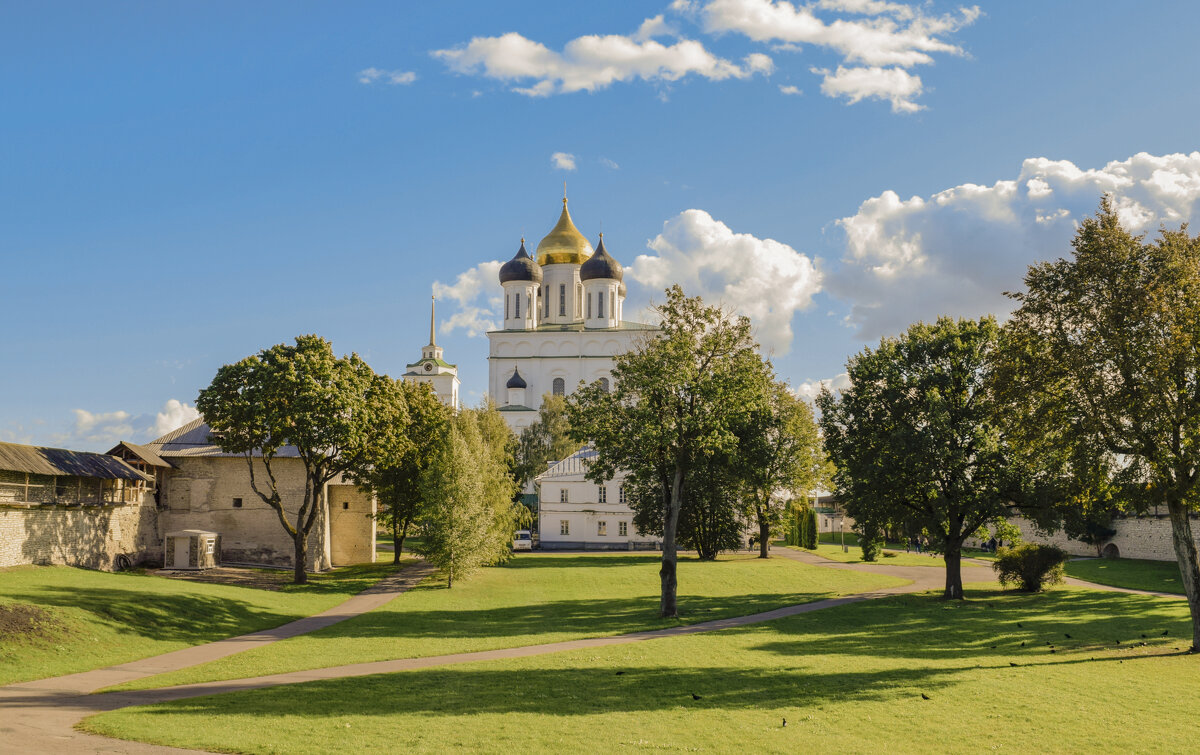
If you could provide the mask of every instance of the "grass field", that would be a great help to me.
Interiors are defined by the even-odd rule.
[[[1184,591],[1178,565],[1173,561],[1158,561],[1127,559],[1088,559],[1067,562],[1065,569],[1068,576],[1100,584],[1126,588],[1178,594],[1182,595]]]
[[[486,569],[448,591],[443,580],[431,580],[377,610],[313,634],[301,636],[202,665],[133,682],[117,689],[133,689],[253,676],[344,664],[465,652],[611,635],[740,615],[903,583],[897,579],[810,566],[779,557],[762,561],[749,555],[727,556],[713,563],[684,558],[679,562],[679,620],[658,619],[659,557],[653,554],[519,555],[506,566]]]
[[[390,563],[346,568],[311,577],[308,586],[285,586],[278,591],[177,580],[136,573],[110,573],[63,567],[17,567],[0,570],[0,684],[48,677],[105,667],[231,636],[272,627],[330,608],[394,571]]]
[[[818,541],[818,553],[824,557],[848,563],[862,563],[858,537],[856,533],[845,533],[845,544],[849,549],[847,553],[842,552],[842,533],[820,533]],[[885,553],[896,553],[894,557],[881,556],[879,562],[884,564],[910,566],[926,565],[931,566],[943,566],[944,562],[939,554],[935,554],[931,557],[928,553],[918,554],[914,551],[908,552],[904,543],[894,542],[886,542]],[[994,554],[973,548],[963,548],[963,557],[985,560],[995,560]]]
[[[223,695],[103,714],[83,722],[87,730],[162,744],[231,752],[325,753],[387,749],[408,752],[442,752],[460,749],[505,752],[649,750],[723,752],[972,753],[983,751],[1057,753],[1194,751],[1200,724],[1190,713],[1200,695],[1200,657],[1183,654],[1189,629],[1185,602],[1173,599],[1065,588],[1038,595],[969,590],[966,603],[946,603],[929,594],[867,601],[739,629],[513,660],[488,662]]]

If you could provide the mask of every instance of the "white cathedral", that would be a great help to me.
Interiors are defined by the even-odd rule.
[[[523,238],[518,253],[500,268],[499,279],[504,291],[503,329],[489,331],[489,392],[512,429],[518,433],[535,420],[544,394],[567,395],[582,383],[601,381],[607,388],[615,356],[632,349],[638,336],[654,330],[654,326],[622,320],[626,290],[621,265],[605,250],[602,233],[595,251],[573,222],[564,197],[562,212],[555,227],[540,241],[532,258],[526,250]]]

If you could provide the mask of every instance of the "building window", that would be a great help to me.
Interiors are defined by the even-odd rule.
[[[243,508],[243,498],[232,498],[232,508]]]
[[[565,284],[560,284],[559,289],[559,316],[565,316],[566,310],[565,288]]]
[[[343,508],[344,510],[348,510],[349,508],[349,502],[343,502]]]
[[[510,308],[509,310],[511,296],[507,293],[505,296],[505,319],[509,319],[510,315],[509,316]]]
[[[570,534],[569,529],[569,520],[560,520],[560,535],[566,536]]]
[[[568,497],[568,489],[562,488],[560,491],[560,502],[565,503],[569,502]]]
[[[604,521],[599,521],[597,524],[597,536],[607,536],[607,523]]]
[[[544,316],[549,318],[550,312],[550,303],[548,291],[548,285],[542,287],[542,291],[544,306]]]
[[[598,503],[607,503],[607,487],[601,484],[598,488]]]
[[[582,317],[582,309],[583,289],[582,284],[577,284],[577,292],[574,309],[576,318]]]
[[[527,304],[526,311],[532,315],[533,310],[532,303],[532,295],[527,293]]]
[[[618,529],[619,535],[623,537],[628,535],[628,523],[624,521],[620,521],[618,525]]]
[[[587,298],[587,317],[590,319],[592,316],[592,300],[590,294]]]
[[[615,319],[617,315],[616,301],[615,296],[615,291],[610,291],[610,317]]]
[[[601,388],[605,393],[609,392],[609,382],[607,378],[601,377],[599,381]]]
[[[627,502],[626,489],[624,485],[619,486],[619,500],[620,504],[626,504]]]
[[[520,293],[514,295],[514,309],[513,318],[520,318]]]
[[[552,383],[552,391],[554,395],[558,395],[560,396],[565,395],[565,380],[562,378],[555,378]]]
[[[599,291],[596,296],[597,302],[597,317],[602,318],[604,317],[604,301],[603,292]]]

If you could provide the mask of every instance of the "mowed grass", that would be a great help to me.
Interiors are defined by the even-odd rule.
[[[389,563],[348,567],[311,577],[308,586],[288,585],[277,591],[164,578],[138,573],[110,573],[65,567],[16,567],[0,570],[0,609],[22,605],[43,609],[35,630],[0,633],[0,685],[101,668],[249,632],[274,627],[330,608],[395,571]]]
[[[875,562],[863,562],[861,549],[856,546],[849,546],[847,551],[843,553],[842,546],[819,542],[816,551],[799,548],[795,546],[781,546],[804,552],[813,553],[824,558],[845,563],[861,564],[870,563],[887,566],[917,566],[940,567],[945,565],[940,555],[935,555],[899,552],[889,550],[882,552]]]
[[[1177,594],[1185,594],[1178,565],[1176,561],[1160,561],[1129,559],[1086,559],[1070,561],[1065,565],[1066,574],[1071,577],[1095,583],[1131,589],[1136,589]]]
[[[1057,753],[1195,751],[1200,722],[1191,712],[1200,696],[1200,657],[1179,652],[1189,644],[1186,603],[1172,599],[1064,588],[1036,595],[969,589],[967,603],[946,603],[931,593],[866,601],[738,629],[520,659],[474,663],[403,673],[310,683],[120,710],[85,720],[83,727],[92,732],[174,746],[246,753],[328,753],[387,749],[418,753],[463,750],[493,752],[608,752],[625,749],[706,752],[972,753],[983,751]]]
[[[381,608],[329,628],[191,668],[139,680],[113,689],[136,689],[255,676],[347,664],[467,652],[605,636],[756,613],[774,608],[905,583],[897,578],[810,566],[780,557],[764,560],[748,555],[724,556],[714,563],[681,557],[678,570],[680,620],[659,619],[659,557],[654,554],[619,555],[611,554],[563,555],[530,554],[517,556],[505,566],[486,569],[447,590],[443,578],[432,579]]]

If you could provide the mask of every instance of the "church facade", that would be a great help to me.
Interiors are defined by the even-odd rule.
[[[459,393],[460,381],[457,374],[457,366],[445,362],[443,348],[436,345],[435,330],[435,302],[431,301],[430,343],[422,349],[421,359],[414,363],[406,365],[406,372],[401,376],[404,381],[430,385],[441,402],[457,412],[459,405]]]
[[[569,395],[580,385],[598,381],[609,386],[614,357],[635,347],[639,338],[652,334],[655,327],[622,319],[626,289],[621,265],[604,249],[603,233],[595,250],[574,224],[565,198],[558,222],[530,257],[522,240],[518,253],[500,268],[499,281],[504,291],[503,328],[489,332],[489,393],[511,428],[518,433],[534,422],[545,394]]]

